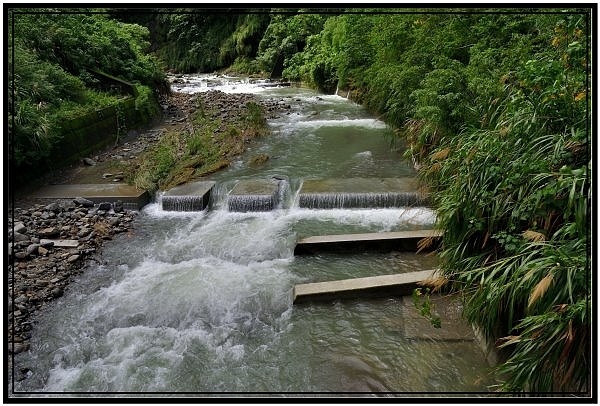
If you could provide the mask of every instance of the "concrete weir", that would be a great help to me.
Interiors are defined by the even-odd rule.
[[[262,211],[269,211],[274,209],[277,205],[279,201],[279,196],[280,180],[274,179],[255,179],[251,180],[242,180],[237,183],[231,191],[228,196],[227,202],[229,211],[239,212]]]
[[[175,187],[165,192],[161,199],[162,209],[166,211],[201,211],[208,206],[211,192],[216,182],[212,181],[198,181]]]
[[[134,186],[123,184],[65,184],[63,185],[55,185],[43,187],[34,194],[33,197],[46,199],[73,199],[79,197],[85,198],[95,203],[100,203],[105,202],[114,203],[121,200],[125,208],[130,209],[138,210],[150,202],[150,196],[147,191],[138,189]]]
[[[434,249],[442,235],[442,232],[435,230],[416,230],[411,231],[386,232],[355,234],[312,236],[304,238],[299,240],[294,250],[294,255],[311,254],[327,251],[344,252],[354,252],[367,250],[380,252],[397,251],[417,251],[419,242],[423,239],[428,238],[433,238],[432,244],[428,245],[426,250]]]
[[[419,206],[427,204],[427,197],[417,191],[418,186],[415,178],[348,178],[346,179],[310,179],[303,182],[298,194],[298,203],[301,208],[323,209],[340,208],[377,208]]]
[[[315,301],[325,301],[343,299],[370,298],[374,297],[397,296],[401,296],[410,295],[415,288],[419,287],[419,283],[435,276],[435,269],[415,272],[349,279],[333,281],[310,283],[295,285],[293,292],[293,304]]]

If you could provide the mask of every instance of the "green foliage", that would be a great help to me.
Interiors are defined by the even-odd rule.
[[[135,106],[136,110],[140,111],[144,119],[148,120],[158,115],[160,111],[160,107],[154,95],[153,89],[147,86],[139,85],[135,85],[137,95],[135,99]]]
[[[275,16],[261,43],[259,58],[268,70],[283,65],[283,76],[331,92],[340,86],[348,88],[352,97],[393,124],[408,143],[407,154],[421,165],[420,177],[428,186],[438,212],[438,227],[444,231],[444,244],[439,253],[444,274],[454,288],[464,294],[466,316],[492,336],[510,335],[503,347],[511,350],[508,362],[499,368],[507,379],[501,388],[507,390],[559,391],[586,388],[589,383],[590,320],[584,311],[590,303],[589,241],[590,161],[587,129],[590,117],[587,109],[589,74],[588,33],[584,13],[548,14],[400,14],[396,15],[352,14],[328,17],[321,29],[301,38],[299,47],[289,29],[300,16]]]
[[[309,37],[320,32],[327,17],[317,14],[301,14],[290,16],[279,14],[275,14],[272,18],[259,44],[258,53],[256,58],[262,70],[270,74],[271,77],[279,77],[282,73],[286,60],[295,54],[303,50]]]
[[[149,116],[157,111],[151,104],[154,97],[148,86],[155,87],[164,83],[164,76],[153,57],[145,52],[149,46],[147,29],[138,25],[121,23],[110,19],[104,14],[89,14],[85,11],[45,9],[12,9],[10,13],[9,70],[9,126],[11,149],[15,151],[11,158],[16,167],[26,171],[41,172],[53,161],[51,155],[54,146],[63,136],[63,127],[66,121],[108,106],[118,106],[119,100],[116,94],[108,94],[101,90],[100,81],[93,72],[98,70],[144,85],[139,87],[142,96],[138,103]]]
[[[508,390],[562,391],[585,389],[589,383],[590,320],[586,316],[584,304],[590,305],[589,228],[589,168],[590,158],[585,130],[589,116],[585,109],[586,65],[581,63],[580,44],[559,46],[566,32],[559,28],[568,22],[561,19],[546,27],[546,32],[554,32],[555,36],[547,35],[548,44],[498,79],[504,84],[503,96],[492,99],[479,112],[481,122],[461,118],[466,125],[456,136],[450,132],[441,132],[436,140],[413,138],[417,150],[428,151],[422,175],[430,186],[438,211],[438,226],[444,230],[444,246],[440,254],[445,275],[465,295],[465,313],[470,320],[482,326],[489,335],[509,334],[503,346],[512,350],[508,362],[498,368],[507,378],[502,388]],[[570,38],[576,37],[582,21],[571,24]],[[570,48],[579,64],[570,63]]]
[[[217,111],[212,111],[212,107],[200,104],[194,117],[191,131],[172,131],[163,136],[156,145],[142,156],[137,166],[131,169],[130,181],[140,188],[152,191],[165,190],[208,174],[228,165],[232,157],[243,152],[249,139],[265,134],[267,130],[266,119],[262,107],[254,102],[249,102],[238,119],[228,123],[222,123]]]
[[[162,32],[156,30],[155,40],[158,48],[157,53],[167,67],[182,72],[211,72],[215,70],[228,67],[236,60],[242,61],[246,58],[254,58],[258,50],[258,45],[262,35],[269,21],[269,16],[265,14],[252,13],[242,14],[217,14],[195,9],[177,9],[170,13],[159,14],[156,26],[165,27]]]
[[[423,288],[418,288],[413,290],[412,297],[415,308],[419,311],[422,316],[428,319],[434,328],[441,328],[441,318],[437,315],[435,311],[435,307],[431,300],[430,294],[431,290],[429,288],[425,288],[425,292],[423,292]]]

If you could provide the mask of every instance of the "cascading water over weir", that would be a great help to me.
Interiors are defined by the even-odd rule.
[[[300,188],[295,192],[296,198],[293,204],[301,208],[320,209],[367,208],[392,208],[425,206],[428,199],[423,193],[416,191],[416,181],[411,178],[350,178],[348,179],[313,179],[303,181]],[[226,197],[228,210],[238,212],[269,211],[282,206],[289,184],[285,179],[271,178],[269,179],[252,179],[238,181]],[[201,211],[208,205],[208,196],[213,190],[214,182],[196,182],[188,185],[179,186],[164,193],[162,197],[162,210],[177,211]]]
[[[426,205],[427,199],[423,194],[416,191],[417,184],[413,178],[352,178],[348,179],[305,180],[299,192],[299,207],[320,209],[339,208],[378,208],[401,207],[413,207]]]
[[[259,393],[349,393],[371,397],[371,392],[400,393],[483,392],[493,383],[488,376],[489,366],[468,325],[459,324],[460,307],[435,302],[433,310],[440,312],[442,328],[437,329],[416,310],[411,297],[386,296],[303,303],[303,299],[316,295],[332,281],[359,280],[363,289],[378,289],[373,283],[394,275],[428,271],[439,267],[437,256],[415,253],[413,241],[399,246],[404,233],[421,236],[435,227],[435,213],[417,189],[413,165],[402,158],[403,151],[389,149],[389,130],[383,122],[372,117],[360,106],[339,96],[318,94],[306,88],[265,86],[263,82],[210,75],[183,75],[174,90],[190,93],[213,90],[256,94],[289,104],[291,108],[278,118],[268,119],[271,135],[253,140],[245,154],[225,168],[199,181],[170,189],[139,211],[134,232],[118,236],[103,247],[102,261],[91,264],[65,295],[57,300],[51,311],[41,312],[32,337],[31,350],[17,355],[15,365],[32,369],[32,376],[14,385],[27,396],[31,392],[88,394],[109,392],[120,397],[133,393],[166,393],[171,396]],[[258,167],[247,164],[255,154],[266,154],[271,158]],[[321,250],[320,244],[337,245],[344,250]],[[387,235],[386,251],[381,250],[381,235]],[[380,233],[378,242],[369,240],[370,235]]]
[[[161,200],[162,209],[166,211],[199,211],[203,210],[208,206],[210,199],[210,194],[214,187],[216,182],[212,181],[199,181],[178,186],[169,190],[162,195]]]

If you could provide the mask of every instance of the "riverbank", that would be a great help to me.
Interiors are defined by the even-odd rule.
[[[246,94],[227,94],[222,92],[212,91],[193,95],[175,92],[160,101],[164,116],[159,123],[144,131],[131,131],[119,144],[84,159],[79,165],[65,168],[48,175],[34,186],[18,188],[8,213],[8,327],[9,354],[17,354],[28,350],[36,314],[55,299],[63,295],[74,278],[83,272],[90,262],[100,262],[103,245],[119,234],[133,233],[137,211],[126,210],[119,204],[105,204],[95,205],[86,199],[64,200],[46,200],[33,198],[32,193],[39,187],[50,184],[97,183],[126,182],[129,168],[139,167],[149,151],[166,135],[186,132],[199,105],[212,106],[210,120],[220,123],[215,131],[223,133],[229,128],[235,127],[241,106],[253,101],[261,106],[267,119],[287,111],[290,106],[281,100],[257,100],[254,96]],[[15,380],[27,378],[29,368],[14,371]],[[228,151],[227,159],[243,152],[244,148],[229,148],[223,145]],[[251,141],[251,137],[242,139],[242,145],[249,146]],[[8,357],[9,369],[12,365],[12,357]]]

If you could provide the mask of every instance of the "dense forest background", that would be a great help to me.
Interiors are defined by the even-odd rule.
[[[53,142],[61,137],[61,122],[84,111],[117,102],[118,96],[99,89],[93,71],[99,70],[134,83],[147,100],[156,97],[157,89],[164,88],[165,72],[202,72],[225,71],[281,78],[330,92],[342,89],[395,129],[396,139],[408,144],[406,157],[413,160],[438,212],[438,227],[444,231],[443,246],[439,253],[444,278],[436,285],[463,294],[467,319],[476,324],[506,352],[506,359],[498,368],[502,391],[588,391],[591,383],[591,143],[591,10],[401,10],[397,9],[141,10],[106,9],[97,14],[85,10],[70,14],[48,10],[41,14],[9,14],[9,131],[12,135],[12,160],[18,166],[50,165]],[[154,114],[142,98],[139,106]]]

